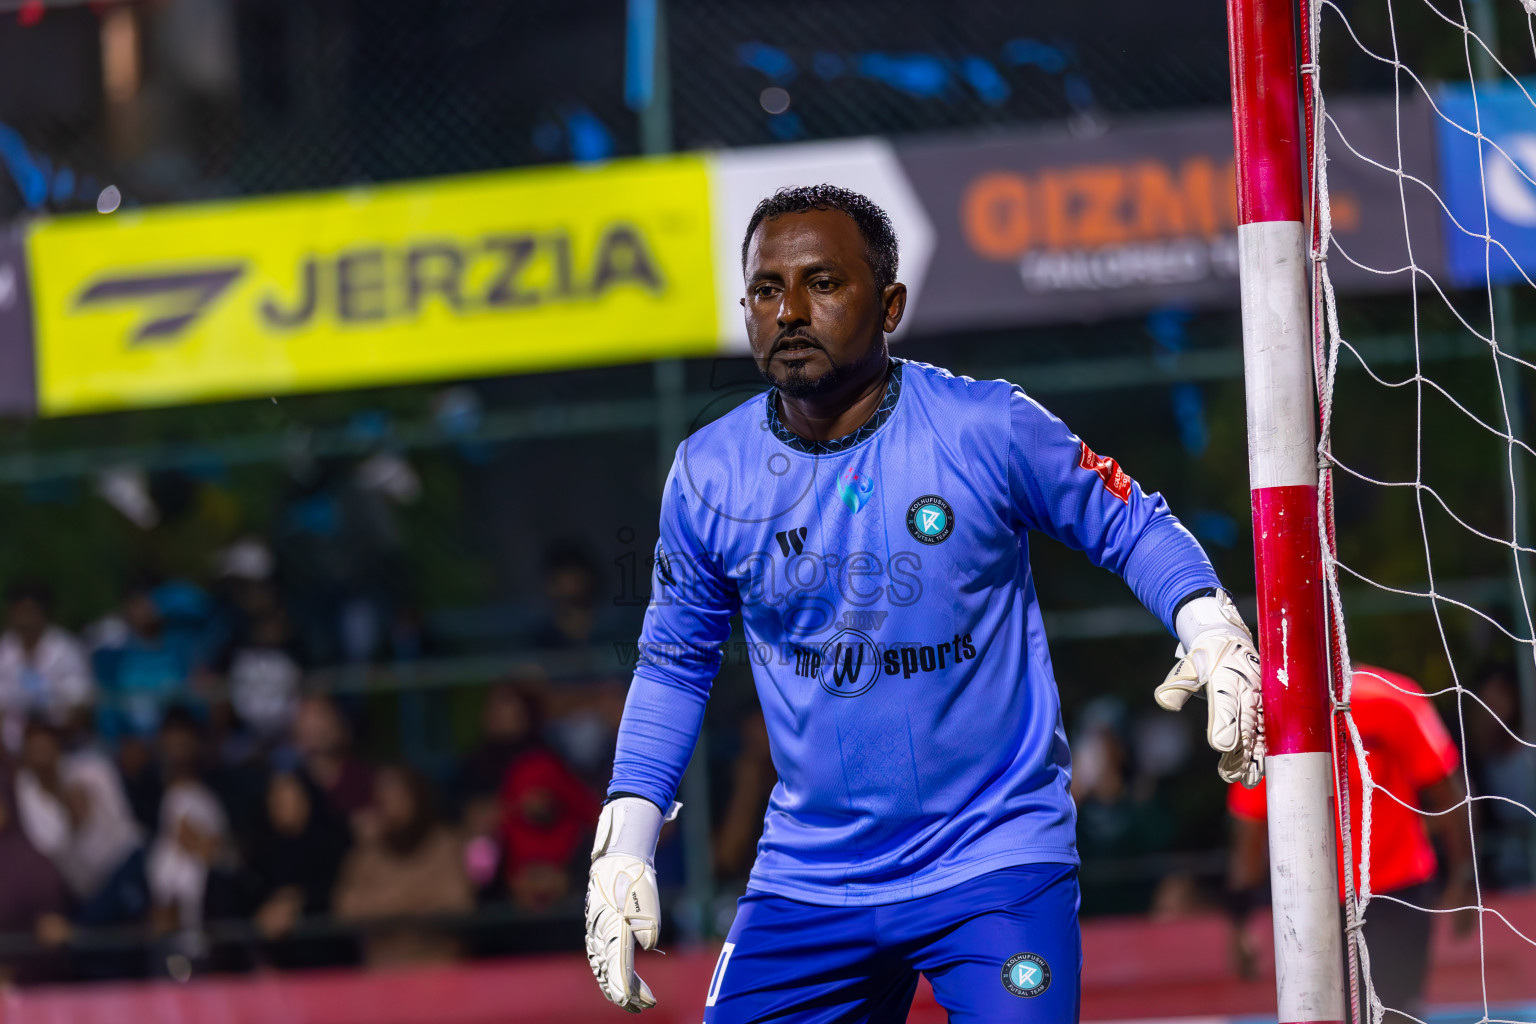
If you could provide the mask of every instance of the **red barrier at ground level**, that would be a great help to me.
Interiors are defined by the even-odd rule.
[[[0,998],[0,1024],[588,1024],[631,1019],[600,998],[582,957],[562,955],[377,973],[347,971],[209,978],[182,985],[169,982],[104,984],[5,992]],[[1276,1013],[1269,919],[1256,916],[1247,929],[1255,940],[1260,977],[1240,980],[1232,967],[1230,925],[1218,914],[1158,922],[1141,919],[1095,920],[1084,926],[1083,1019],[1128,1021],[1164,1017],[1227,1017]],[[1446,918],[1437,932],[1429,999],[1436,1004],[1481,1004],[1484,976],[1491,1004],[1536,1000],[1536,948],[1514,930],[1536,937],[1536,894],[1494,899],[1489,906],[1510,922],[1486,913],[1482,948],[1476,934],[1455,939]],[[710,950],[643,956],[642,972],[660,999],[658,1007],[641,1017],[642,1024],[700,1024],[704,996],[716,959]],[[920,988],[908,1024],[942,1024],[946,1017],[925,982]]]

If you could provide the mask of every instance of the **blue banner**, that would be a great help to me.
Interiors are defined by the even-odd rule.
[[[1536,102],[1536,80],[1479,83],[1475,90],[1469,85],[1442,86],[1436,101],[1444,117],[1436,121],[1440,158],[1441,195],[1447,207],[1446,250],[1449,278],[1456,286],[1475,287],[1536,278]]]

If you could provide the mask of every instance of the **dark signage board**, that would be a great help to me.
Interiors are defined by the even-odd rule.
[[[1166,308],[1237,304],[1237,209],[1230,118],[1220,112],[1185,117],[1127,122],[1087,138],[1057,131],[983,139],[913,141],[896,147],[900,162],[934,225],[936,242],[913,329],[926,331],[1096,320]],[[1338,290],[1407,290],[1411,278],[1404,224],[1413,242],[1413,263],[1438,277],[1442,265],[1439,217],[1429,191],[1408,181],[1400,191],[1396,152],[1401,134],[1404,170],[1432,182],[1432,140],[1426,107],[1407,109],[1400,122],[1390,101],[1342,103],[1330,110],[1330,194],[1337,244],[1329,263]]]
[[[22,233],[0,231],[0,416],[32,415],[37,409],[30,288],[27,271],[26,249]]]

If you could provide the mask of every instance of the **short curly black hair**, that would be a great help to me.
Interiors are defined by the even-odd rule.
[[[839,210],[854,220],[866,244],[866,258],[873,272],[877,288],[882,291],[897,280],[898,264],[898,240],[890,219],[886,212],[862,194],[830,184],[780,188],[757,205],[748,223],[741,250],[742,267],[744,272],[751,239],[761,223],[786,214],[807,212],[811,210]]]

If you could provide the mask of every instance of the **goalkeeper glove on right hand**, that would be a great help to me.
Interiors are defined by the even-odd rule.
[[[1177,712],[1196,693],[1206,697],[1208,704],[1207,736],[1209,745],[1222,755],[1217,768],[1222,779],[1252,788],[1263,778],[1265,749],[1260,660],[1252,637],[1227,593],[1218,589],[1216,595],[1191,599],[1179,610],[1175,626],[1182,642],[1175,652],[1178,663],[1154,693],[1159,706]]]
[[[654,949],[659,937],[660,914],[657,881],[653,863],[655,847],[663,821],[674,818],[681,805],[674,803],[666,818],[654,803],[639,797],[618,797],[605,805],[600,816],[592,857],[585,911],[586,949],[589,964],[605,998],[633,1014],[655,1006],[655,996],[635,971],[635,947]]]

